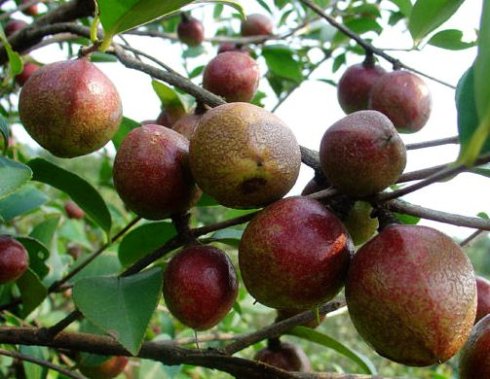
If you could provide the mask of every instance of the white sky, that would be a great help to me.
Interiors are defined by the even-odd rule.
[[[315,73],[310,81],[303,84],[276,112],[292,129],[301,145],[318,150],[321,137],[326,129],[344,115],[337,102],[335,88],[316,79],[333,79],[337,81],[345,67],[332,76],[331,69],[331,61],[327,63]],[[481,211],[490,213],[490,205],[487,200],[488,196],[488,181],[476,175],[462,174],[452,181],[433,185],[403,198],[408,201],[435,209],[472,216]],[[99,66],[114,82],[122,97],[125,116],[140,121],[154,118],[158,115],[160,104],[150,85],[151,80],[147,75],[125,68],[118,64],[100,64]],[[426,73],[455,84],[464,71],[470,66],[476,54],[476,48],[457,52],[427,47],[421,51],[408,53],[397,51],[390,52],[404,63]],[[454,91],[430,80],[426,80],[432,92],[433,110],[428,123],[423,130],[415,134],[401,136],[407,144],[457,135],[456,114],[454,102]],[[134,37],[128,37],[129,41],[178,70],[182,71],[180,56],[183,47],[179,44],[170,45],[157,39]],[[457,146],[447,146],[409,152],[406,172],[451,161],[457,156],[458,150]],[[482,0],[466,0],[456,14],[443,28],[458,28],[471,34],[478,27]],[[411,46],[410,36],[399,27],[395,30],[391,29],[373,41],[375,45],[382,48],[407,48]],[[52,46],[33,53],[34,57],[45,64],[65,58],[56,47]],[[443,224],[424,222],[424,224],[431,224],[451,235],[463,237],[471,233],[471,229],[447,226]],[[298,194],[312,175],[312,169],[303,167],[298,181],[291,194]],[[242,0],[241,2],[248,13],[256,12],[265,13],[254,0]],[[27,138],[21,126],[13,129],[17,137],[23,139]],[[360,63],[360,56],[349,56],[348,64]],[[206,44],[210,57],[214,56],[216,48]],[[192,68],[205,61],[190,60],[188,65]],[[392,66],[381,60],[380,64],[389,70]],[[270,109],[274,104],[272,97],[265,107]],[[268,90],[264,80],[259,89]],[[200,8],[196,14],[197,18],[204,11]],[[205,21],[206,26],[214,23]],[[207,30],[208,36],[213,33]]]

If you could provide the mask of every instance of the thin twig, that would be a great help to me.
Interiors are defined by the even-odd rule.
[[[449,144],[459,144],[459,138],[458,136],[454,136],[452,137],[444,138],[435,140],[416,143],[408,144],[406,145],[406,149],[409,150],[413,150],[427,148],[444,145]]]
[[[475,239],[481,235],[485,233],[485,231],[483,230],[477,230],[474,232],[458,244],[462,247],[464,247],[466,246]]]

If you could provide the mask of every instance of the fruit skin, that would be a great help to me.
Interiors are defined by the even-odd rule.
[[[272,20],[268,17],[264,15],[260,14],[250,14],[242,21],[241,26],[241,32],[242,36],[262,36],[272,35],[274,26]]]
[[[338,218],[317,201],[306,197],[290,197],[278,201],[270,205],[251,220],[244,232],[239,247],[239,265],[244,283],[249,293],[259,302],[272,308],[309,309],[334,297],[343,286],[353,249],[353,245],[349,235]]]
[[[476,277],[477,291],[477,311],[476,315],[475,324],[477,322],[488,314],[490,314],[490,281],[482,277],[478,276]]]
[[[437,230],[424,226],[391,224],[358,250],[351,263],[346,281],[345,292],[349,313],[355,327],[364,340],[369,344],[382,356],[408,366],[426,366],[446,361],[460,349],[471,331],[476,313],[476,285],[472,264],[459,246],[447,236]]]
[[[202,115],[192,114],[187,114],[175,122],[172,127],[173,130],[181,134],[190,140],[194,133],[198,125]]]
[[[350,235],[355,245],[358,246],[369,240],[375,233],[379,225],[378,218],[371,218],[372,207],[369,203],[362,201],[356,201],[345,217],[342,221]]]
[[[308,358],[304,352],[299,346],[288,343],[279,342],[277,346],[271,345],[258,351],[254,356],[254,360],[259,361],[284,370],[286,371],[303,372],[311,372],[311,365]]]
[[[490,315],[487,315],[478,322],[474,327],[466,343],[461,351],[459,363],[459,379],[481,379],[490,377]]]
[[[29,62],[28,62],[24,64],[24,66],[23,71],[19,74],[15,76],[15,80],[18,85],[23,86],[35,71],[36,71],[41,67],[37,64]]]
[[[396,129],[401,133],[413,133],[419,131],[426,123],[430,117],[431,107],[431,96],[428,88],[424,81],[416,75],[410,72],[404,71],[394,71],[384,75],[374,84],[370,94],[369,104],[369,108],[383,113],[392,121]]]
[[[236,51],[229,51],[216,55],[207,65],[203,74],[203,87],[217,95],[225,98],[227,102],[249,102],[253,98],[258,87],[260,76],[259,66],[249,55]]]
[[[204,27],[202,23],[198,19],[182,14],[182,19],[177,28],[177,34],[180,41],[190,46],[198,46],[203,42],[204,38]]]
[[[22,20],[12,19],[10,19],[6,24],[4,30],[6,36],[8,37],[15,33],[16,32],[28,26],[28,23]]]
[[[37,3],[28,7],[22,11],[25,14],[29,16],[37,16],[39,12]],[[22,0],[21,3],[22,5],[27,3],[31,1],[32,0]]]
[[[3,284],[17,280],[24,274],[28,267],[29,263],[29,256],[24,246],[19,242],[10,236],[4,235],[0,237],[0,284]]]
[[[185,110],[179,107],[172,107],[161,111],[156,120],[154,123],[157,124],[171,128],[179,119],[186,115],[186,114]]]
[[[74,60],[58,62],[46,65],[35,71],[23,87],[19,99],[19,115],[24,126],[33,139],[46,149],[56,156],[69,158],[84,155],[97,150],[106,144],[116,132],[122,118],[122,104],[118,92],[110,80],[94,65],[84,58]]]
[[[163,292],[166,304],[172,315],[187,326],[197,330],[203,330],[211,328],[221,321],[232,307],[238,293],[238,283],[235,270],[228,256],[220,250],[211,246],[196,245],[185,248],[171,259],[166,269],[164,277]]]
[[[369,62],[364,62],[364,63],[352,65],[343,74],[339,81],[337,88],[337,97],[340,105],[344,112],[348,114],[357,111],[368,109],[369,95],[374,83],[387,72],[381,67]]]
[[[92,366],[80,364],[79,369],[81,373],[90,379],[101,379],[114,378],[123,372],[128,362],[128,358],[124,356],[113,356],[106,360],[102,363],[98,365]]]
[[[141,217],[152,220],[163,219],[173,214],[186,211],[193,205],[199,195],[188,165],[188,150],[189,142],[185,137],[174,131],[161,125],[147,124],[132,130],[123,141],[115,157],[113,169],[113,175],[115,188],[122,200],[127,206]]]
[[[406,163],[406,147],[390,120],[380,112],[367,110],[355,112],[341,119],[328,128],[322,138],[320,148],[320,161],[321,167],[329,182],[341,192],[354,197],[362,197],[372,195],[386,188],[395,182],[404,170]]]
[[[85,213],[75,202],[71,201],[67,201],[64,206],[65,211],[69,219],[80,219],[84,218],[85,214]]]
[[[190,142],[190,164],[193,175],[199,187],[223,205],[233,208],[251,208],[264,206],[281,198],[292,188],[298,176],[301,163],[301,156],[298,143],[290,129],[275,115],[257,106],[246,103],[230,103],[213,108],[204,114]]]

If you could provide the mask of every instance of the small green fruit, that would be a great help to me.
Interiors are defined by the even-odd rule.
[[[369,203],[362,201],[356,201],[343,220],[344,225],[347,229],[352,238],[353,242],[357,246],[362,244],[371,238],[375,233],[379,226],[378,219],[371,217],[372,207]]]

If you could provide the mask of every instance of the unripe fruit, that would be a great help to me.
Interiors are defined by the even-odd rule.
[[[368,109],[369,95],[374,83],[387,72],[383,68],[370,61],[350,66],[344,73],[340,79],[337,88],[337,95],[339,103],[344,112],[348,114],[357,111]]]
[[[201,44],[204,39],[204,27],[202,23],[198,19],[191,17],[182,14],[182,19],[177,28],[177,34],[180,41],[190,46],[197,46]]]
[[[256,353],[254,359],[261,362],[271,365],[286,371],[299,372],[311,372],[311,365],[308,358],[304,352],[299,346],[288,343],[278,342],[277,346],[272,344]]]
[[[207,65],[203,74],[203,87],[217,95],[223,97],[229,102],[249,102],[253,98],[258,87],[260,76],[259,65],[248,55],[241,52],[233,51],[229,51],[216,55]]]
[[[28,267],[29,259],[27,251],[21,243],[9,236],[4,235],[0,237],[0,284],[3,284],[17,280],[24,274]]]
[[[488,314],[490,314],[490,281],[482,277],[476,277],[477,291],[477,311],[476,315],[475,324],[477,322]]]
[[[334,297],[340,290],[344,282],[353,249],[353,245],[350,237],[339,219],[316,200],[304,197],[293,197],[280,200],[268,206],[251,221],[246,228],[239,246],[239,263],[243,281],[248,291],[258,302],[273,308],[309,309]]]
[[[6,36],[8,37],[15,33],[16,32],[28,26],[28,23],[22,20],[12,19],[10,19],[6,24],[4,30]]]
[[[190,142],[190,164],[193,175],[199,187],[223,205],[234,208],[248,208],[261,207],[281,198],[292,188],[298,176],[301,162],[299,146],[291,130],[275,115],[257,106],[246,103],[230,103],[213,108],[204,114]]]
[[[345,291],[350,317],[359,334],[382,356],[405,365],[414,366],[425,366],[447,361],[461,348],[471,331],[476,313],[476,284],[472,266],[468,258],[457,244],[443,233],[429,227],[408,225],[389,225],[375,237],[360,248],[354,256],[348,272]]]
[[[85,212],[74,202],[72,201],[67,201],[64,206],[65,211],[69,219],[81,219],[85,216]]]
[[[262,36],[272,35],[274,26],[272,20],[268,17],[264,15],[260,14],[250,14],[242,21],[241,26],[241,32],[242,36]]]
[[[22,89],[19,99],[19,115],[24,126],[33,139],[53,154],[60,157],[74,157],[90,153],[97,150],[103,146],[113,137],[119,126],[122,116],[122,106],[120,97],[112,82],[93,64],[84,58],[59,62],[46,65],[35,71]]]
[[[362,201],[356,201],[345,217],[342,221],[356,246],[361,245],[372,237],[378,228],[379,224],[378,219],[371,217],[372,207],[369,203]]]
[[[490,315],[487,315],[478,322],[474,327],[460,354],[459,367],[459,379],[477,379],[490,378]]]
[[[173,124],[172,129],[185,137],[190,140],[194,133],[198,125],[202,115],[192,114],[187,114],[178,120]]]
[[[358,111],[347,116],[333,124],[323,135],[320,148],[320,161],[322,169],[330,183],[344,194],[356,197],[360,197],[372,195],[395,183],[405,168],[406,162],[406,149],[404,144],[392,123],[388,118],[379,112],[373,111]]]
[[[213,327],[222,320],[232,307],[237,295],[238,285],[235,270],[228,256],[220,250],[211,246],[196,245],[185,248],[171,259],[165,272],[163,290],[166,305],[174,317],[187,326],[197,330],[203,330]]]
[[[393,123],[396,129],[401,133],[410,133],[417,132],[425,125],[429,118],[431,110],[431,96],[428,88],[424,81],[416,75],[410,72],[404,71],[394,71],[384,75],[374,84],[370,94],[369,108],[380,112],[386,115]]]
[[[35,71],[37,71],[40,67],[39,65],[35,63],[28,62],[24,64],[23,71],[19,74],[15,76],[15,80],[18,85],[23,86]]]
[[[160,125],[148,124],[132,130],[123,141],[115,157],[113,169],[113,175],[115,188],[122,200],[127,206],[141,217],[153,220],[163,219],[173,214],[186,211],[197,199],[198,193],[188,165],[188,150],[189,142],[185,137],[170,129]]]
[[[81,373],[90,379],[103,379],[114,378],[123,372],[128,362],[128,358],[124,356],[113,356],[103,362],[96,365],[85,365],[82,363],[79,364],[79,369]]]

